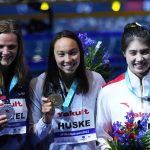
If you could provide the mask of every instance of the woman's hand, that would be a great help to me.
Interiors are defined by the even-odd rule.
[[[42,112],[44,113],[43,118],[43,122],[47,124],[49,124],[51,121],[55,112],[55,109],[52,103],[51,101],[50,103],[50,100],[48,98],[42,97],[43,104],[42,105]]]
[[[0,130],[3,130],[6,126],[8,121],[6,117],[6,115],[0,115]]]

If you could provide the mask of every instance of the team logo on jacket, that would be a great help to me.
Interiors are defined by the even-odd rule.
[[[124,102],[121,103],[119,103],[128,107],[130,107],[128,103]]]

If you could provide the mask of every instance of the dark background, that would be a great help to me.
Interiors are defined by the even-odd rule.
[[[77,33],[87,33],[89,37],[97,41],[101,41],[104,48],[109,51],[110,61],[112,68],[112,74],[110,80],[126,70],[126,64],[122,54],[120,43],[121,35],[122,34],[124,25],[130,22],[137,22],[143,25],[148,26],[150,25],[150,3],[148,0],[142,1],[137,0],[123,1],[119,0],[121,5],[120,10],[116,12],[112,10],[112,4],[113,0],[107,0],[91,1],[65,1],[57,1],[52,0],[48,2],[49,8],[46,12],[40,9],[40,7],[42,2],[32,2],[12,0],[7,0],[6,2],[0,1],[0,19],[11,18],[17,19],[20,23],[22,27],[22,31],[24,40],[25,54],[27,62],[31,70],[32,70],[33,76],[37,76],[45,70],[47,66],[47,61],[49,45],[51,39],[55,33],[65,29],[71,30]]]

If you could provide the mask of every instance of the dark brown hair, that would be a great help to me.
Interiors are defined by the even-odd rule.
[[[121,44],[122,44],[122,50],[124,54],[131,41],[133,41],[135,39],[139,39],[148,46],[150,47],[150,30],[147,28],[135,22],[127,24],[124,28],[124,32],[123,32]]]
[[[54,53],[54,46],[57,40],[62,38],[65,37],[72,39],[76,42],[79,48],[80,52],[80,63],[76,71],[76,75],[75,78],[77,78],[79,82],[78,87],[78,89],[79,93],[84,92],[82,93],[87,93],[89,89],[89,85],[88,80],[86,74],[84,62],[84,52],[81,41],[80,40],[76,34],[71,31],[65,30],[64,31],[57,33],[51,42],[49,52],[48,63],[48,67],[46,75],[46,79],[45,80],[43,92],[44,96],[47,96],[48,90],[48,86],[50,82],[53,86],[54,91],[57,91],[60,87],[59,82],[59,78],[58,67],[55,60]]]

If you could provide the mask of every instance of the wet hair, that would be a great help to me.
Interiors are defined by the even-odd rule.
[[[147,28],[139,24],[139,23],[134,22],[132,23],[127,24],[124,28],[124,30],[121,41],[122,49],[123,53],[125,53],[128,46],[129,46],[130,42],[136,39],[140,39],[140,41],[141,41],[146,44],[146,45],[150,47],[150,30]]]
[[[79,82],[78,87],[78,92],[81,93],[87,93],[89,89],[89,85],[88,80],[86,75],[86,71],[84,63],[84,52],[82,44],[80,40],[77,35],[73,32],[68,30],[64,30],[64,31],[57,33],[51,42],[49,51],[48,62],[48,67],[44,84],[43,92],[44,96],[47,96],[48,90],[48,86],[50,82],[53,86],[54,91],[57,91],[59,87],[60,89],[59,80],[59,70],[57,65],[56,62],[54,55],[54,48],[56,41],[64,37],[72,39],[76,42],[79,48],[80,52],[80,63],[76,71],[75,78],[78,79]]]
[[[10,70],[15,74],[17,75],[19,84],[22,85],[24,84],[27,71],[27,68],[25,64],[23,48],[23,41],[20,27],[17,21],[13,19],[7,19],[5,20],[0,20],[0,34],[5,33],[12,33],[16,35],[17,37],[18,51],[17,55],[15,59],[12,63],[9,68],[11,68]],[[1,69],[0,72],[0,87],[3,86],[4,82],[3,84],[3,77]]]

